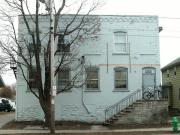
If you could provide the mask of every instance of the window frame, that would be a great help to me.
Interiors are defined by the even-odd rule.
[[[114,89],[119,91],[123,90],[128,91],[128,68],[126,67],[115,67],[114,70]],[[120,81],[121,80],[126,81],[126,88],[116,88],[116,79],[117,81],[116,76],[116,72],[118,71],[125,71],[126,73],[126,79],[117,79]]]
[[[100,68],[95,66],[93,67],[86,67],[85,70],[86,76],[86,80],[85,87],[86,91],[92,91],[90,90],[95,91],[100,91]],[[95,79],[92,80],[94,80],[97,81],[97,86],[99,87],[96,88],[94,88],[90,87],[92,88],[87,88],[87,84],[88,80],[91,80],[93,79],[88,79],[87,75],[87,71],[97,71],[97,77],[99,78]]]
[[[166,78],[169,78],[170,76],[170,70],[168,68],[166,71]]]
[[[27,78],[28,76],[28,85],[27,83],[28,89],[38,89],[38,85],[36,79],[35,80],[35,76],[34,74],[34,78],[30,78],[30,74],[31,70],[27,69],[28,70],[27,74],[28,72]],[[32,70],[35,70],[32,72],[36,72],[36,67],[32,67]],[[32,83],[36,83],[32,85],[35,86],[37,87],[31,87],[30,83],[31,85],[30,80]]]
[[[114,43],[113,41],[114,47],[114,52],[117,53],[124,54],[128,54],[128,35],[127,31],[121,30],[117,30],[113,32],[113,39]],[[125,42],[120,42],[116,41],[115,34],[119,34],[117,33],[122,34],[126,35],[125,36]],[[123,43],[125,46],[125,51],[118,51],[116,45],[116,44],[120,44],[121,47]]]
[[[174,67],[174,76],[178,75],[177,74],[177,69],[178,68]]]
[[[59,33],[57,37],[57,52],[59,53],[63,53],[70,54],[71,48],[70,49],[70,44],[65,42],[67,41],[65,40],[69,40],[68,35],[64,35],[63,33]],[[58,42],[61,40],[64,40],[62,41],[63,43]],[[60,39],[60,37],[63,37],[63,39]],[[68,39],[65,38],[66,36],[67,38]]]
[[[61,91],[61,90],[64,90],[65,87],[64,88],[59,88],[58,82],[59,83],[59,71],[64,71],[67,70],[69,72],[69,75],[68,74],[69,78],[68,78],[68,82],[70,82],[71,83],[71,71],[70,68],[63,68],[59,70],[57,74],[57,77],[56,77],[56,87],[57,87],[57,91]],[[67,79],[61,79],[61,80],[66,81]],[[67,86],[67,85],[66,86]],[[67,87],[68,88],[68,87]]]

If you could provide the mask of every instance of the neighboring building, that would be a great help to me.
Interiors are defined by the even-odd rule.
[[[5,84],[0,74],[0,88],[5,86]]]
[[[56,120],[69,120],[91,122],[103,122],[105,117],[104,112],[107,107],[114,104],[134,92],[140,89],[147,90],[145,89],[150,87],[153,88],[160,83],[160,62],[159,39],[159,35],[158,16],[137,16],[101,15],[103,16],[98,16],[100,21],[100,30],[98,34],[98,40],[94,37],[89,37],[81,44],[79,51],[79,56],[85,57],[87,81],[86,86],[78,89],[74,88],[69,92],[64,92],[56,96],[55,101],[55,116]],[[27,84],[19,74],[17,74],[17,94],[16,103],[17,107],[16,116],[16,120],[20,121],[23,120],[42,120],[44,117],[39,105],[38,100],[28,90]],[[22,34],[25,30],[25,25],[22,20],[22,16],[19,16],[19,38],[21,38]],[[42,22],[41,32],[48,30],[48,25],[45,23],[48,21],[47,16],[41,16]],[[57,78],[57,83],[61,83],[69,78]],[[63,17],[60,21],[67,21],[70,16],[68,15]],[[66,77],[71,75],[68,71],[63,71]],[[93,15],[89,17],[98,17]],[[33,84],[31,87],[35,87]]]
[[[5,86],[5,84],[0,74],[0,96],[2,91],[1,89]]]
[[[161,69],[162,73],[162,81],[163,89],[168,92],[169,100],[169,108],[178,109],[179,109],[180,112],[180,57],[178,58],[167,65]]]

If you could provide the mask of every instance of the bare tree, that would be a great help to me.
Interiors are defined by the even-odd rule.
[[[51,27],[48,26],[45,32],[42,27],[43,23],[42,19],[46,17],[48,25],[51,21],[48,13],[46,14],[42,8],[43,4],[39,2],[40,0],[31,1],[25,0],[5,0],[5,1],[9,8],[8,12],[3,8],[1,8],[2,20],[8,22],[4,27],[6,31],[3,40],[1,40],[0,46],[3,51],[3,55],[0,56],[1,62],[2,67],[7,65],[11,61],[17,64],[18,71],[18,75],[21,75],[24,79],[33,95],[38,99],[41,107],[44,113],[46,123],[51,130],[51,134],[55,132],[54,128],[50,121],[52,117],[51,110],[52,112],[51,99],[52,94],[50,90],[51,86],[51,71],[51,49],[50,51],[51,40],[50,35]],[[82,86],[84,83],[80,76],[82,76],[84,71],[83,69],[84,57],[78,55],[78,51],[79,45],[81,45],[86,38],[93,34],[96,34],[99,30],[100,25],[98,16],[90,16],[90,13],[96,9],[99,5],[99,1],[93,2],[90,7],[87,0],[75,1],[79,3],[77,10],[73,10],[73,14],[66,14],[72,5],[68,5],[66,0],[61,0],[59,1],[55,1],[54,11],[54,34],[55,44],[58,40],[58,44],[54,55],[55,57],[55,64],[54,77],[62,77],[66,71],[73,71],[73,75],[69,78],[61,81],[57,88],[58,89],[57,94],[61,93],[60,92],[69,90],[75,87],[77,88]],[[19,14],[19,21],[23,22],[19,24],[19,32],[17,37],[17,31],[13,17]],[[88,10],[83,7],[88,6]],[[22,26],[24,31],[20,30]],[[34,5],[34,7],[30,7],[30,5]],[[66,20],[63,24],[62,20]],[[27,77],[27,72],[30,74]],[[48,8],[48,5],[45,6]]]
[[[8,98],[13,99],[14,99],[14,98],[16,94],[15,88],[10,86],[4,86],[6,87],[2,87],[0,90],[0,97]]]

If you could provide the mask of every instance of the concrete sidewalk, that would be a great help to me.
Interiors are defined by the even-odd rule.
[[[15,113],[13,112],[6,112],[8,113],[1,114],[0,117],[0,128],[4,125],[11,121],[15,119]]]
[[[143,128],[139,129],[129,129],[113,130],[56,130],[56,133],[77,133],[75,134],[82,133],[104,133],[102,132],[106,133],[104,132],[109,133],[107,132],[115,133],[132,132],[154,132],[158,131],[156,132],[167,131],[172,131],[172,128]],[[33,130],[0,130],[0,134],[8,134],[23,133],[49,133],[49,130],[45,129],[46,130],[38,129],[40,130],[34,129],[36,130],[31,129]]]

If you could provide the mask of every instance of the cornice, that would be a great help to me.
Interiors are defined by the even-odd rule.
[[[158,17],[156,16],[129,16],[113,15],[89,15],[91,16],[87,16],[86,19],[91,22],[91,21],[93,22],[95,20],[99,19],[100,22],[107,22],[111,23],[116,22],[116,23],[120,22],[137,23],[143,22],[146,23],[158,23]],[[65,15],[61,17],[60,21],[65,22],[70,22],[72,19],[73,15]],[[43,15],[39,16],[39,22],[49,22],[49,16],[47,15]],[[81,15],[80,15],[76,18],[76,22],[80,22],[81,21],[83,16]],[[19,16],[19,23],[23,23],[23,20],[22,16]],[[31,17],[29,16],[27,16],[27,20],[28,22],[31,21]]]

